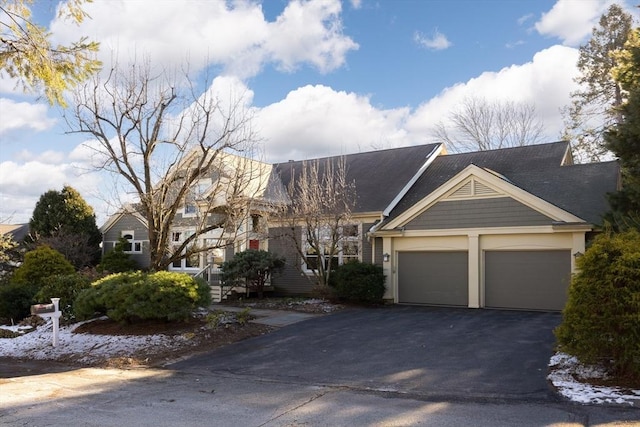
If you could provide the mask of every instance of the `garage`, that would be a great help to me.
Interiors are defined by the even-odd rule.
[[[417,252],[398,252],[398,303],[404,303],[455,306],[468,306],[468,253],[464,251],[443,251],[439,252],[429,251],[421,251]]]
[[[532,310],[562,310],[566,301],[571,272],[571,250],[553,250],[537,251],[530,251],[485,251],[485,307]]]

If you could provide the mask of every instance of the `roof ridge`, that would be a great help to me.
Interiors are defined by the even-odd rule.
[[[471,151],[456,153],[447,153],[442,155],[448,157],[466,155],[485,153],[493,153],[502,151],[521,150],[529,149],[538,147],[563,144],[561,145],[569,145],[569,141],[556,141],[554,142],[524,145],[513,147],[507,147],[487,150]]]
[[[398,150],[417,149],[421,147],[436,146],[440,143],[428,143],[426,144],[412,145],[399,147],[376,149],[365,151],[353,153],[343,154],[330,156],[326,156],[314,158],[307,158],[299,160],[292,160],[281,162],[277,162],[272,164],[273,166],[282,165],[307,161],[318,161],[337,158],[344,157],[349,157],[370,154],[380,154],[385,152]]]

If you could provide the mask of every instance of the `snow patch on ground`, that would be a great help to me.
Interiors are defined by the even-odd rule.
[[[0,357],[10,357],[43,360],[72,360],[89,364],[113,357],[131,357],[137,352],[149,347],[160,348],[170,348],[177,338],[163,335],[136,336],[80,334],[73,333],[74,329],[78,327],[80,323],[60,327],[58,346],[52,347],[52,326],[50,322],[32,331],[15,338],[0,338]],[[19,331],[17,327],[0,326],[0,328]]]
[[[562,396],[574,402],[589,404],[627,404],[633,406],[640,406],[640,390],[630,390],[617,387],[597,386],[588,383],[590,381],[608,378],[606,372],[599,367],[582,365],[577,358],[564,353],[556,353],[549,361],[550,372],[548,379]]]

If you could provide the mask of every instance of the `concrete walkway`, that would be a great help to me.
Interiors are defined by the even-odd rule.
[[[316,314],[291,311],[262,309],[250,308],[250,314],[256,317],[249,322],[276,327],[281,327],[286,326],[316,317],[323,316],[323,314]],[[210,308],[230,312],[241,312],[247,308],[215,304]]]

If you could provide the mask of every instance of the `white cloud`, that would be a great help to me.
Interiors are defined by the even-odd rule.
[[[492,100],[523,102],[535,104],[538,116],[545,125],[547,141],[557,140],[563,126],[560,109],[570,103],[570,92],[577,88],[573,79],[577,74],[576,63],[578,55],[577,49],[557,45],[536,53],[530,62],[505,68],[497,72],[486,72],[468,81],[446,88],[437,96],[413,110],[406,108],[384,110],[373,106],[367,96],[341,91],[320,85],[302,87],[290,92],[283,100],[263,108],[256,113],[257,130],[266,143],[266,151],[269,161],[281,162],[290,159],[300,159],[425,143],[431,142],[433,126],[455,108],[467,96],[477,96]]]
[[[570,92],[577,88],[573,78],[577,75],[576,63],[579,52],[575,49],[557,45],[539,52],[534,57],[531,62],[507,67],[497,72],[486,72],[466,82],[445,89],[439,95],[423,104],[418,108],[408,121],[406,129],[410,134],[429,135],[433,127],[438,121],[446,119],[447,112],[452,111],[466,96],[484,97],[488,100],[504,100],[533,103],[540,118],[546,124],[546,135],[551,140],[556,140],[563,126],[559,109],[570,102]]]
[[[19,130],[24,130],[43,131],[49,129],[54,126],[56,120],[48,117],[47,118],[48,106],[41,104],[33,104],[26,102],[17,102],[13,100],[5,98],[0,98],[0,117],[3,117],[0,121],[0,136],[4,135],[12,131]]]
[[[274,61],[280,68],[288,71],[293,70],[301,63],[310,63],[322,72],[328,72],[341,66],[345,61],[346,54],[351,50],[357,49],[358,45],[352,40],[342,34],[342,26],[340,18],[341,8],[341,1],[317,1],[303,2],[299,0],[292,0],[283,12],[270,27],[269,36],[264,45],[271,54]]]
[[[434,30],[433,35],[429,37],[417,31],[414,34],[414,41],[420,45],[428,49],[433,50],[443,50],[448,48],[453,45],[447,38],[444,34],[440,33],[438,30]]]
[[[256,116],[256,126],[260,135],[266,142],[266,151],[269,161],[281,162],[291,159],[299,160],[309,158],[371,150],[377,148],[405,145],[409,143],[403,125],[409,112],[408,108],[385,110],[378,109],[372,106],[368,97],[336,90],[320,85],[313,86],[309,85],[290,92],[285,99],[261,109]]]
[[[196,73],[211,64],[222,67],[224,74],[233,74],[243,78],[254,76],[269,62],[282,69],[291,70],[304,63],[326,72],[342,66],[349,51],[358,48],[357,44],[342,33],[340,0],[291,1],[274,23],[266,20],[260,4],[248,1],[223,2],[219,1],[202,2],[97,0],[83,5],[87,13],[97,19],[87,19],[79,26],[69,25],[68,21],[54,20],[50,27],[57,42],[65,43],[77,40],[81,34],[101,43],[100,58],[106,65],[111,63],[114,52],[120,61],[144,58],[152,63],[172,67],[188,63],[191,72]]]
[[[614,0],[558,0],[549,12],[544,13],[539,21],[535,23],[535,29],[542,35],[556,37],[562,40],[563,44],[570,46],[576,46],[581,44],[591,33],[592,29],[600,17]]]
[[[89,196],[96,194],[96,190],[101,184],[100,177],[96,174],[87,172],[86,168],[81,164],[70,162],[58,152],[51,152],[38,155],[36,159],[19,163],[11,161],[0,162],[0,220],[10,220],[15,223],[27,222],[32,214],[34,207],[41,195],[50,190],[61,190],[64,185],[70,185],[79,191],[85,200],[95,208],[95,201]],[[59,159],[60,163],[54,161]]]
[[[65,154],[61,151],[47,150],[42,152],[36,153],[26,149],[23,149],[13,154],[13,159],[17,161],[24,162],[38,162],[46,164],[55,165],[64,162],[65,158]]]
[[[351,4],[354,9],[360,9],[362,5],[362,0],[351,0]]]
[[[522,25],[534,17],[534,15],[530,13],[531,14],[528,14],[524,15],[517,20],[518,25]]]

